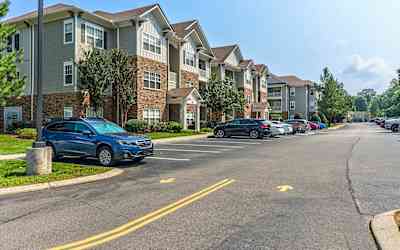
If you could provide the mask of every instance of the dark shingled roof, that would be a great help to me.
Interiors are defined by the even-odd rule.
[[[214,61],[221,63],[225,61],[225,60],[230,54],[237,46],[238,45],[228,45],[230,46],[226,46],[220,47],[212,48],[212,50],[216,58],[216,60]]]
[[[197,22],[197,20],[191,20],[189,21],[188,21],[177,23],[171,25],[176,34],[181,38],[183,38],[187,35],[193,30],[191,29],[186,29],[195,22]]]
[[[289,75],[285,76],[280,76],[277,78],[283,81],[287,82],[288,85],[294,87],[301,87],[309,85],[312,85],[312,82],[308,80],[304,80],[299,78],[299,77],[292,75]]]
[[[150,5],[125,11],[112,13],[101,11],[95,11],[94,14],[101,16],[111,21],[115,22],[127,20],[133,17],[135,17],[139,16],[157,6],[157,4],[154,4]]]
[[[59,3],[59,4],[52,5],[45,8],[44,9],[44,15],[46,15],[64,11],[71,10],[75,8],[77,8],[76,7],[72,5],[68,5]],[[37,11],[32,11],[25,14],[19,16],[13,17],[4,21],[7,23],[13,23],[23,21],[27,19],[37,18]]]
[[[270,74],[267,80],[267,83],[270,84],[287,84],[287,82],[281,79],[277,76],[273,74]]]
[[[177,88],[175,89],[170,90],[167,92],[167,96],[173,98],[180,98],[188,96],[193,90],[195,88]]]

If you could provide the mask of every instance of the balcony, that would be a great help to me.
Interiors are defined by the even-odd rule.
[[[202,81],[208,81],[209,77],[209,71],[202,69],[199,68],[199,80]]]
[[[278,106],[271,106],[272,113],[273,112],[282,112],[281,106],[280,105]]]
[[[273,91],[275,92],[268,92],[268,97],[277,98],[282,98],[282,92],[278,91],[280,92]]]
[[[169,76],[168,89],[169,90],[177,88],[177,73],[173,72],[169,72]]]

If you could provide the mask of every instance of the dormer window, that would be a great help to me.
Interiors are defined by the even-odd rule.
[[[161,55],[161,39],[155,36],[148,33],[143,33],[143,49],[150,52]]]

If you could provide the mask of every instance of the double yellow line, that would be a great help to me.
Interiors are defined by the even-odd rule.
[[[196,201],[214,192],[235,182],[235,180],[231,179],[225,179],[213,185],[199,191],[193,194],[175,202],[167,206],[150,213],[142,217],[127,223],[109,231],[93,236],[83,240],[78,241],[52,248],[49,250],[72,250],[70,249],[78,250],[91,248],[105,243],[113,240],[133,232],[142,227],[171,213]]]

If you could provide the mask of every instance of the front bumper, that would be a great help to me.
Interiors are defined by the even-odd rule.
[[[129,148],[124,148],[120,150],[116,157],[118,160],[126,160],[131,159],[144,158],[148,156],[152,156],[154,153],[154,149],[153,144],[151,147]]]

